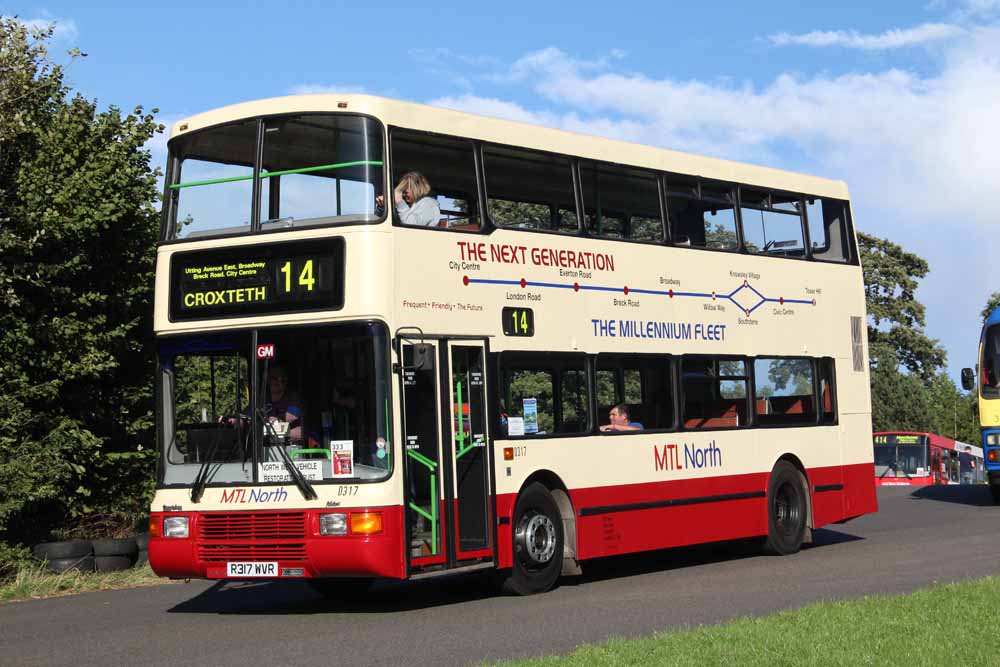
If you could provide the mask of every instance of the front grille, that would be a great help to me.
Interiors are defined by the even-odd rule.
[[[301,543],[271,544],[211,544],[199,543],[198,548],[198,557],[201,562],[249,561],[306,560],[306,552],[305,545]]]
[[[199,560],[203,562],[305,560],[306,514],[302,512],[241,512],[237,513],[209,513],[199,516],[197,549]]]
[[[237,540],[303,540],[306,535],[306,514],[302,512],[244,512],[246,513],[203,514],[199,520],[199,539],[206,541]]]

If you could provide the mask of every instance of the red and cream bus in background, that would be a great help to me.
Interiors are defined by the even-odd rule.
[[[368,96],[315,95],[272,99],[226,107],[177,122],[171,131],[162,235],[156,270],[155,332],[159,342],[158,399],[159,471],[151,515],[150,562],[157,573],[175,578],[300,578],[330,590],[379,577],[402,579],[473,569],[499,569],[511,592],[543,592],[591,558],[758,535],[771,553],[795,553],[815,528],[875,511],[865,299],[847,187],[841,182]],[[432,187],[412,208],[435,213],[416,226],[394,185],[416,170]],[[631,430],[610,430],[609,412],[618,405],[627,408]]]
[[[983,450],[979,447],[934,434],[917,432],[878,432],[873,434],[875,479],[878,486],[917,486],[941,484],[977,484],[984,483]]]

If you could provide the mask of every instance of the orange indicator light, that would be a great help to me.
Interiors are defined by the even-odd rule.
[[[503,456],[505,461],[509,461],[513,460],[514,456],[514,451],[512,447],[505,447],[503,450]]]
[[[380,512],[359,512],[350,514],[350,532],[353,534],[367,535],[378,534],[382,532],[382,517]]]

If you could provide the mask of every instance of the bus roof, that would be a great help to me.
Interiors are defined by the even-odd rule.
[[[593,136],[408,102],[367,95],[312,94],[271,98],[240,103],[208,111],[177,121],[171,128],[170,139],[197,130],[249,117],[294,113],[321,112],[352,112],[372,115],[391,125],[576,156],[580,157],[775,189],[849,200],[848,188],[844,182],[782,170]]]
[[[997,307],[991,312],[984,323],[984,328],[1000,323],[1000,307]]]

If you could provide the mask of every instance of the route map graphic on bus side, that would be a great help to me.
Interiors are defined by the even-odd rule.
[[[523,278],[516,280],[473,278],[463,276],[463,285],[483,284],[558,289],[570,289],[576,292],[587,291],[619,292],[625,295],[632,293],[665,296],[671,299],[688,297],[730,301],[748,316],[765,303],[816,305],[816,299],[789,299],[782,296],[776,297],[766,297],[746,280],[738,287],[730,293],[684,291],[631,288],[627,285],[620,287],[593,285],[582,285],[578,282],[568,283],[557,283],[529,281]],[[745,289],[759,299],[753,306],[747,307],[735,298]]]

